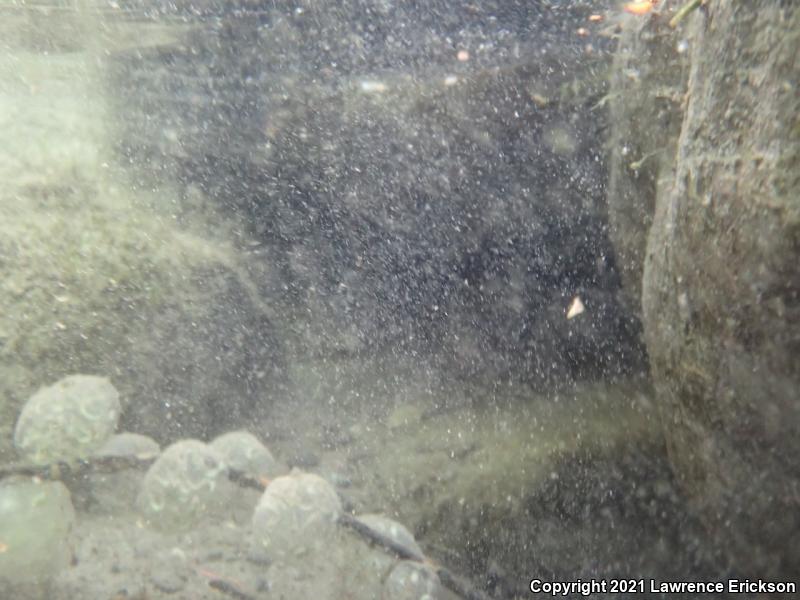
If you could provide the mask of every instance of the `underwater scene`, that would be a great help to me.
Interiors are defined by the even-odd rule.
[[[796,598],[800,572],[800,3],[779,0],[0,0],[0,600],[505,600],[534,598]]]

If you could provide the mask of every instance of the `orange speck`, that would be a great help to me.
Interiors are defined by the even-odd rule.
[[[216,579],[221,578],[219,574],[213,571],[197,566],[196,571],[199,575],[208,579]]]
[[[1,542],[0,543],[0,554],[3,553],[7,552],[9,548],[8,544]]]
[[[465,62],[469,60],[470,56],[469,52],[466,50],[461,49],[463,50],[459,50],[456,56],[458,61],[463,62]]]
[[[604,19],[603,15],[597,14],[593,14],[589,16],[588,20],[591,22],[600,22],[604,20]]]
[[[583,27],[581,27],[576,30],[577,35],[583,37],[585,37],[589,35],[589,30]]]
[[[642,16],[647,14],[654,8],[654,3],[650,0],[638,0],[633,2],[629,2],[623,6],[623,10],[632,14]]]

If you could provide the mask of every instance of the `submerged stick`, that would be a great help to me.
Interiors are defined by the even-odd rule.
[[[226,594],[238,600],[255,600],[255,597],[240,590],[236,586],[229,582],[222,579],[213,579],[208,583],[209,587]]]
[[[355,532],[370,543],[381,547],[398,558],[405,560],[412,560],[418,562],[425,562],[424,556],[401,544],[373,529],[366,524],[351,515],[345,513],[339,516],[337,523]]]
[[[450,571],[443,567],[438,567],[436,570],[438,576],[443,585],[457,595],[467,600],[492,600],[489,596],[480,591],[469,584],[462,579],[456,576]]]
[[[676,28],[681,21],[690,13],[696,9],[702,4],[704,0],[691,0],[680,8],[670,21],[669,24],[671,28]]]
[[[30,477],[45,480],[67,480],[82,477],[90,474],[113,473],[129,469],[138,469],[143,470],[149,468],[158,456],[149,454],[130,456],[103,456],[80,459],[72,462],[62,461],[43,465],[23,464],[15,464],[0,466],[0,480],[14,476]],[[241,487],[262,491],[268,486],[268,480],[256,477],[239,470],[228,468],[227,473],[229,480]]]
[[[145,455],[138,456],[105,456],[80,459],[72,462],[62,461],[43,465],[21,464],[15,464],[0,466],[0,480],[9,477],[16,476],[31,477],[46,480],[60,480],[80,477],[93,473],[111,473],[129,469],[147,469],[155,460],[157,456]]]
[[[440,565],[431,563],[426,557],[382,534],[356,518],[347,514],[343,514],[337,520],[338,524],[355,532],[361,537],[374,546],[378,546],[403,560],[409,560],[431,566],[438,576],[443,586],[466,600],[491,600],[491,598],[461,578],[452,573],[449,569]]]

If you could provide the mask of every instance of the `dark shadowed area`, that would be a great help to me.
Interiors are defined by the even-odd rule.
[[[586,597],[579,581],[633,582],[608,591],[623,597],[669,595],[662,582],[743,582],[740,597],[792,597],[797,575],[800,391],[800,179],[799,12],[791,2],[544,0],[340,0],[80,0],[0,0],[0,342],[0,596],[27,599],[452,599],[546,597],[550,583],[562,597]],[[684,597],[719,597],[705,587],[683,588]]]

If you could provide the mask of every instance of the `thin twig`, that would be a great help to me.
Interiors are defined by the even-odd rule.
[[[84,476],[90,473],[112,473],[127,469],[147,469],[155,460],[156,456],[146,455],[139,456],[109,456],[95,457],[77,460],[73,462],[61,461],[43,465],[21,464],[13,464],[0,467],[0,480],[7,477],[16,476],[33,477],[46,480],[56,480],[69,479]]]
[[[669,24],[671,28],[676,28],[681,21],[690,13],[699,7],[705,0],[691,0],[680,8],[670,21]]]
[[[245,472],[237,470],[232,468],[228,468],[228,479],[238,486],[259,491],[264,491],[269,483],[268,479],[261,477],[256,477]]]
[[[424,562],[426,557],[380,533],[355,517],[348,514],[341,514],[337,521],[340,525],[352,530],[371,544],[379,546],[383,549],[388,551],[398,558],[405,560],[412,560],[418,562]]]
[[[0,480],[13,476],[32,477],[45,480],[55,480],[72,479],[95,473],[112,473],[129,469],[138,469],[143,470],[149,468],[158,456],[152,455],[138,455],[136,456],[105,456],[93,457],[77,460],[73,462],[62,461],[41,465],[22,463],[0,466]],[[239,470],[229,468],[227,473],[229,480],[241,487],[262,491],[268,486],[268,480],[254,476]]]
[[[355,532],[361,537],[373,545],[378,546],[403,560],[410,560],[431,566],[436,572],[443,586],[447,588],[465,600],[491,600],[491,598],[443,566],[431,563],[426,557],[382,534],[351,515],[343,514],[337,519],[339,524]]]
[[[455,575],[450,571],[444,567],[438,567],[436,570],[438,576],[443,586],[444,586],[465,600],[492,600],[489,596],[474,587],[470,584]]]
[[[226,594],[238,600],[256,600],[255,597],[242,591],[237,587],[228,581],[221,579],[211,579],[208,584],[210,587]]]

